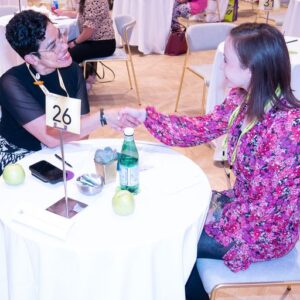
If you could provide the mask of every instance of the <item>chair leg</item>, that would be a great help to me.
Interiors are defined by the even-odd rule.
[[[266,23],[268,24],[269,18],[269,11],[267,11]]]
[[[86,66],[87,64],[84,60],[83,65],[83,75],[85,79],[86,77]]]
[[[141,101],[139,91],[136,77],[135,72],[134,66],[132,60],[130,60],[130,62],[132,70],[134,81],[136,92],[139,105],[141,106]]]
[[[189,52],[188,50],[187,53],[186,53],[184,62],[182,74],[181,76],[179,88],[176,100],[175,108],[175,112],[177,112],[179,101],[181,93],[183,82],[184,77],[186,69],[187,60]]]
[[[206,100],[205,102],[206,96],[206,92],[207,86],[205,81],[204,79],[203,88],[202,98],[201,105],[201,112],[204,116],[205,112],[205,104]]]
[[[218,21],[221,22],[221,18],[220,9],[219,0],[216,1],[217,9]]]
[[[126,59],[125,63],[126,61],[126,65],[129,81],[130,85],[130,89],[133,89],[132,84],[131,75],[130,74],[128,62]]]

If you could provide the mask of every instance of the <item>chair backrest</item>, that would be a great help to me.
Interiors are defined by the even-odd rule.
[[[3,16],[7,15],[11,15],[17,12],[18,11],[18,7],[16,6],[5,5],[1,5],[0,8],[0,17]]]
[[[225,40],[225,39],[229,34],[232,28],[234,28],[236,25],[232,23],[207,23],[203,24],[198,24],[190,26],[187,30],[186,35],[187,42],[189,51],[192,52],[208,50],[216,49],[221,42]]]
[[[136,21],[130,16],[124,15],[120,15],[115,17],[115,24],[118,32],[122,39],[125,44],[128,44],[134,27],[136,23]]]

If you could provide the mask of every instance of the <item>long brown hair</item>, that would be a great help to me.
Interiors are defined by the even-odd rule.
[[[265,111],[266,104],[271,101],[272,105],[280,109],[284,109],[300,107],[300,103],[295,97],[291,88],[291,68],[288,50],[283,36],[279,30],[269,24],[261,23],[245,23],[232,29],[230,35],[232,38],[233,44],[242,66],[250,69],[252,75],[251,78],[247,97],[248,109],[247,114],[250,119],[255,118],[261,119]],[[275,91],[279,87],[281,91],[280,95],[276,95]],[[281,100],[284,96],[284,101]]]

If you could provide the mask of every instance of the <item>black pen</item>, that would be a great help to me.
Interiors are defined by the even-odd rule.
[[[297,42],[298,40],[299,39],[295,39],[293,40],[287,41],[286,44],[294,42]]]
[[[58,154],[54,154],[56,158],[57,158],[62,161],[62,156],[61,158]],[[64,161],[66,165],[72,168],[72,165],[65,161]]]

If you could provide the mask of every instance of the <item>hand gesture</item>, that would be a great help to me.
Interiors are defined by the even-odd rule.
[[[126,107],[120,111],[121,120],[125,123],[127,123],[132,124],[128,127],[136,127],[144,122],[146,118],[146,110],[142,108],[143,109],[138,109]]]
[[[134,128],[143,123],[143,115],[142,110],[146,116],[146,113],[144,109],[123,108],[125,109],[119,110],[115,109],[105,110],[105,117],[108,125],[113,129],[118,131],[122,131],[124,128],[128,127],[132,127]]]

